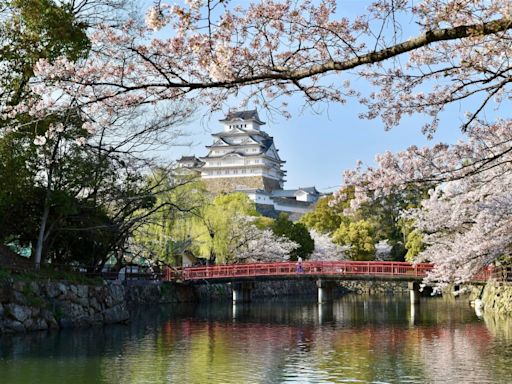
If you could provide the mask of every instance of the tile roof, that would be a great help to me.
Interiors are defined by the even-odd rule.
[[[228,113],[224,119],[218,120],[221,121],[229,121],[237,119],[248,120],[254,120],[262,124],[266,124],[260,120],[257,110],[247,110],[245,111],[232,111],[228,112]]]

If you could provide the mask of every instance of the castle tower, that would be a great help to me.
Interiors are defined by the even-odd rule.
[[[260,189],[269,192],[283,188],[285,173],[281,166],[285,163],[279,156],[272,137],[260,129],[265,123],[260,120],[256,110],[249,111],[231,112],[224,118],[219,121],[223,124],[223,131],[213,134],[214,141],[212,145],[206,147],[209,151],[207,155],[199,158],[183,157],[179,162],[182,166],[196,170],[201,173],[201,178],[206,184],[209,190],[214,193],[227,192],[238,190]]]

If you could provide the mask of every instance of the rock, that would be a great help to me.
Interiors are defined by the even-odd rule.
[[[78,297],[75,303],[83,307],[88,307],[90,306],[89,301],[90,300],[86,297]]]
[[[26,330],[31,330],[34,323],[34,320],[31,318],[29,318],[23,322],[23,326],[24,326]]]
[[[65,315],[67,318],[79,320],[83,318],[88,317],[88,310],[80,305],[67,302],[69,303],[63,303],[63,305],[62,310]]]
[[[102,307],[101,305],[95,297],[91,297],[89,301],[89,304],[92,309],[96,311],[101,311]]]
[[[113,282],[108,285],[108,293],[112,298],[114,305],[116,304],[123,303],[124,301],[125,291],[124,287],[121,284]]]
[[[25,305],[27,302],[25,295],[21,292],[16,290],[13,290],[11,296],[11,301],[18,304],[23,305]]]
[[[31,291],[35,294],[33,295],[39,296],[41,293],[41,288],[40,284],[39,284],[35,282],[31,282],[30,285],[29,284]]]
[[[78,294],[77,286],[73,285],[70,285],[68,291],[72,293],[72,295],[77,296]]]
[[[23,323],[16,320],[8,320],[4,322],[4,327],[5,331],[10,332],[22,332],[26,331],[25,327],[24,327]]]
[[[57,321],[54,315],[51,311],[44,309],[43,309],[40,314],[41,318],[46,324],[46,329],[57,329],[59,326]]]
[[[48,297],[50,298],[54,298],[58,296],[60,293],[60,291],[57,283],[48,282],[45,287],[46,292]]]
[[[92,319],[93,324],[97,325],[99,324],[103,324],[104,322],[104,317],[102,313],[96,313],[91,317]]]
[[[29,329],[27,326],[27,330],[31,330],[35,331],[44,330],[48,329],[48,325],[46,321],[43,320],[45,319],[39,318],[34,320],[31,328]]]
[[[57,286],[58,290],[59,290],[61,295],[65,295],[66,294],[68,290],[65,284],[63,283],[58,283]]]
[[[4,309],[2,304],[0,304],[0,319],[4,317],[5,310]]]
[[[104,317],[104,322],[107,324],[119,323],[128,321],[129,319],[129,313],[125,305],[117,305],[104,311],[103,315]]]
[[[84,285],[81,285],[77,286],[77,296],[80,298],[87,298],[88,296],[88,290],[89,292],[88,286]]]
[[[37,307],[31,307],[31,317],[39,317],[40,313],[41,313],[41,309]]]
[[[4,306],[6,308],[9,315],[16,320],[23,323],[26,319],[30,317],[32,312],[31,308],[22,305],[14,304],[8,304]]]

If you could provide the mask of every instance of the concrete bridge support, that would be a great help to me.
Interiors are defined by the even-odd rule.
[[[334,319],[334,309],[333,304],[332,302],[328,303],[320,303],[319,301],[318,306],[318,321],[320,325],[321,325],[327,322],[332,322]]]
[[[333,295],[334,287],[336,286],[336,282],[319,279],[316,283],[317,283],[318,295],[318,303],[322,303],[331,302],[333,299]]]
[[[420,286],[421,285],[417,282],[409,282],[408,285],[410,296],[410,300],[411,304],[419,304]]]
[[[251,293],[254,283],[252,282],[233,282],[232,285],[232,297],[233,303],[251,302]]]

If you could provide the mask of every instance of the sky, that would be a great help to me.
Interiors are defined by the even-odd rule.
[[[286,189],[311,186],[315,186],[322,192],[334,192],[341,184],[343,171],[354,167],[358,159],[369,165],[374,165],[375,155],[386,151],[394,152],[405,149],[411,145],[433,145],[438,142],[453,143],[462,137],[460,130],[462,113],[471,108],[467,105],[453,105],[442,116],[440,127],[433,140],[428,140],[421,132],[421,126],[427,121],[424,117],[416,116],[403,120],[400,126],[386,132],[380,120],[360,120],[358,114],[365,111],[365,107],[358,104],[356,100],[351,100],[345,105],[336,104],[320,105],[316,113],[310,109],[302,109],[303,99],[297,96],[287,100],[292,118],[288,119],[276,114],[270,115],[264,110],[259,110],[260,118],[268,123],[263,127],[265,131],[274,137],[276,147],[279,149],[281,158],[286,161],[284,168],[287,172],[287,180],[285,184]],[[207,120],[201,112],[188,124],[182,128],[190,135],[185,139],[194,142],[190,147],[172,147],[164,156],[171,160],[177,160],[183,155],[205,156],[207,152],[205,146],[212,143],[211,133],[220,131],[222,127],[218,121],[227,111],[211,114]],[[363,13],[371,1],[361,0],[338,0],[338,12],[344,16],[352,16]],[[415,26],[405,22],[402,34],[404,39],[416,35]],[[366,83],[352,76],[351,80],[357,84],[356,89],[365,93],[371,90]],[[159,31],[160,38],[172,31]],[[228,102],[227,107],[236,107],[235,100],[231,106]],[[234,5],[244,2],[234,1]],[[246,109],[254,109],[252,104]]]

